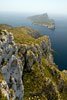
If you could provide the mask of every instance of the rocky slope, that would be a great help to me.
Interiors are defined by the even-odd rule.
[[[60,72],[58,68],[53,61],[51,46],[51,45],[49,37],[46,36],[40,37],[36,39],[32,37],[28,34],[26,34],[24,30],[23,32],[22,30],[26,29],[24,28],[7,28],[10,26],[5,27],[1,26],[1,29],[7,29],[8,31],[8,32],[5,30],[0,30],[0,93],[1,91],[0,96],[1,100],[37,100],[67,100],[67,72],[65,71]],[[27,32],[31,30],[27,29],[26,32]],[[1,99],[4,97],[6,99]],[[13,36],[12,33],[9,32],[13,32]],[[14,40],[13,38],[14,35]],[[15,39],[15,43],[14,41]],[[23,87],[24,85],[24,89]]]

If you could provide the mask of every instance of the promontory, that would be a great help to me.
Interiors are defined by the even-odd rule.
[[[50,29],[55,29],[55,24],[53,19],[50,19],[47,13],[42,14],[33,16],[31,16],[29,18],[32,22],[32,23],[40,26],[47,27]]]

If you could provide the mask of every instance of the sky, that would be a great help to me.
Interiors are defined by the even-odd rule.
[[[67,0],[0,0],[0,12],[16,12],[31,13],[44,13],[45,12],[53,14],[55,13],[56,14],[67,14]]]

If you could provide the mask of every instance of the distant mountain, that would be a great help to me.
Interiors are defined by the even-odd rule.
[[[46,13],[40,15],[30,16],[29,19],[33,22],[31,23],[36,24],[40,26],[48,27],[50,29],[55,29],[54,20],[49,18],[48,14]]]

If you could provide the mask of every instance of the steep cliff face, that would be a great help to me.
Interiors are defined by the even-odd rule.
[[[0,31],[0,74],[0,89],[1,93],[0,98],[2,98],[4,94],[4,98],[6,98],[1,100],[5,100],[40,100],[67,100],[66,98],[67,96],[67,72],[65,71],[60,72],[58,68],[53,61],[51,46],[50,40],[48,36],[44,36],[36,39],[31,37],[24,33],[20,32],[21,31],[17,29],[17,32],[15,28],[7,31],[16,32],[12,34],[12,33],[5,31],[7,30]],[[13,36],[14,35],[15,39],[15,43]],[[18,31],[19,33],[21,35],[18,35]],[[24,41],[22,40],[25,39]],[[24,89],[23,87],[24,85]]]
[[[20,62],[20,60],[17,55],[17,48],[13,40],[13,38],[12,34],[6,31],[1,31],[0,34],[0,71],[3,75],[5,79],[5,81],[4,80],[2,83],[5,87],[6,85],[9,86],[7,88],[9,89],[9,93],[8,97],[7,95],[8,99],[9,100],[12,98],[12,100],[16,99],[14,98],[19,98],[19,100],[23,100],[23,91],[22,76],[22,70],[23,68]],[[7,84],[5,82],[6,80],[7,83]],[[4,89],[3,91],[5,92]]]
[[[43,38],[45,39],[40,41],[41,43],[40,44],[36,43],[35,45],[34,42],[31,46],[29,45],[22,44],[22,46],[19,46],[18,51],[18,55],[20,58],[24,63],[23,62],[24,66],[23,64],[24,67],[22,67],[30,71],[31,70],[33,65],[37,62],[41,64],[42,62],[42,57],[44,57],[47,61],[48,59],[49,63],[53,64],[53,61],[51,53],[51,45],[49,37],[47,40],[47,38]],[[23,59],[25,60],[22,60]]]

